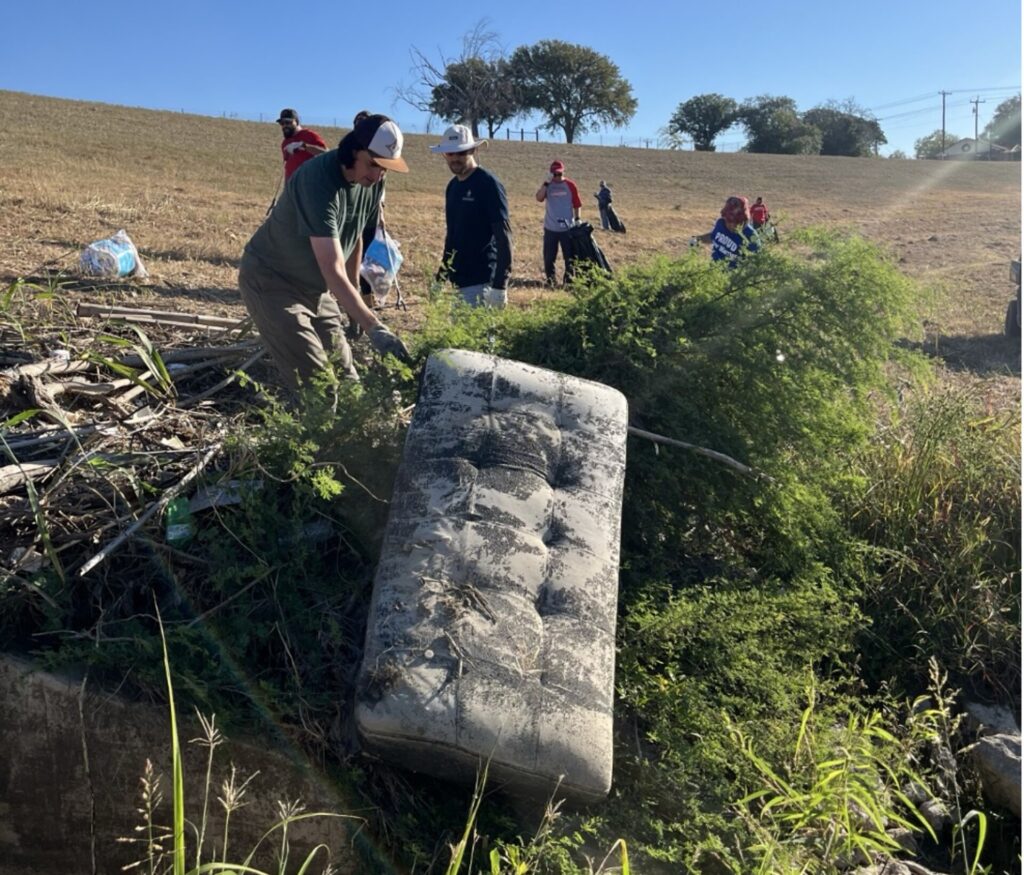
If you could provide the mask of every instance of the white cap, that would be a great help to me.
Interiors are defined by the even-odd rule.
[[[476,141],[469,127],[462,125],[453,125],[446,130],[441,143],[429,149],[434,153],[460,153],[474,149],[487,142],[486,140]]]
[[[408,167],[401,155],[404,139],[402,133],[395,122],[389,120],[380,124],[377,128],[366,148],[373,156],[375,163],[387,169],[399,172],[408,172]]]

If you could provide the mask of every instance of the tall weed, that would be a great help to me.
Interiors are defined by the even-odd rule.
[[[781,763],[771,764],[757,752],[755,741],[739,727],[731,724],[731,733],[744,759],[755,768],[757,789],[740,799],[736,807],[752,829],[754,840],[741,856],[747,859],[741,870],[780,875],[798,870],[825,874],[841,871],[857,861],[871,862],[874,854],[898,854],[902,847],[888,832],[897,827],[936,836],[902,788],[906,786],[920,787],[927,794],[923,779],[908,766],[911,745],[886,730],[882,712],[852,713],[838,726],[832,713],[822,722],[813,683],[809,690],[809,702],[801,718],[790,755]]]
[[[1020,411],[996,417],[987,412],[971,387],[914,392],[875,435],[870,444],[853,453],[852,466],[863,488],[838,497],[853,533],[863,539],[869,567],[863,607],[873,622],[863,633],[867,670],[874,680],[898,679],[913,692],[926,688],[932,657],[952,672],[955,684],[969,683],[979,695],[995,696],[1007,702],[1019,701],[1021,636]]]
[[[347,818],[351,816],[332,812],[306,812],[298,802],[278,802],[279,820],[270,826],[245,856],[237,860],[229,855],[230,823],[232,813],[241,807],[250,779],[238,784],[234,767],[218,799],[224,811],[220,848],[213,842],[209,848],[204,843],[207,833],[214,753],[223,740],[212,719],[201,719],[206,734],[201,740],[209,750],[202,796],[204,800],[199,823],[190,823],[186,817],[186,785],[172,671],[163,624],[158,611],[157,618],[161,640],[163,667],[166,683],[172,776],[171,783],[171,828],[157,823],[163,798],[161,780],[148,760],[142,780],[140,813],[143,821],[134,830],[144,836],[125,838],[126,842],[143,845],[143,857],[125,869],[144,868],[151,875],[170,872],[174,875],[199,875],[206,872],[227,873],[247,872],[253,875],[268,875],[267,871],[257,867],[255,862],[263,844],[269,840],[278,842],[273,856],[276,861],[275,875],[289,873],[289,825],[310,818]],[[330,849],[325,844],[316,844],[294,870],[304,874],[318,858],[330,856]],[[192,850],[195,860],[194,866],[187,868],[190,851],[186,824],[196,837]],[[327,863],[322,870],[326,875],[335,869]]]

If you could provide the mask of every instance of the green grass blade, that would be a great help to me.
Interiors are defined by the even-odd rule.
[[[40,408],[29,408],[18,413],[4,421],[0,426],[5,429],[13,427],[35,416],[40,412]]]
[[[489,762],[484,764],[483,769],[478,775],[470,808],[462,837],[453,849],[452,858],[445,871],[447,875],[458,875],[461,868],[464,856],[472,836],[477,816],[483,797],[486,784]]]
[[[304,812],[286,817],[279,820],[266,830],[250,851],[240,868],[248,868],[260,846],[277,831],[285,829],[289,824],[302,820],[321,817],[327,817],[363,820],[355,815],[344,814],[335,812],[318,811],[316,812]]]
[[[987,817],[983,812],[972,809],[965,816],[962,820],[959,827],[962,831],[970,820],[974,819],[978,819],[978,837],[974,855],[968,875],[974,875],[979,871],[978,868],[987,837]]]
[[[165,633],[158,605],[154,604],[157,616],[161,639],[165,676],[167,686],[169,715],[171,734],[172,760],[173,839],[174,843],[173,854],[173,875],[185,875],[184,790],[183,770],[175,707],[174,692]]]
[[[156,377],[164,391],[169,391],[172,384],[172,380],[162,357],[146,333],[139,327],[135,325],[130,325],[140,339],[140,344],[135,347],[138,353],[147,367]]]
[[[329,846],[321,842],[312,849],[303,861],[299,869],[297,870],[296,875],[305,875],[309,867],[312,863],[317,853],[322,850],[326,852],[329,856],[330,852]]]

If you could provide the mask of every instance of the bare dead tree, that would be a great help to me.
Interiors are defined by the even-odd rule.
[[[502,123],[521,114],[513,83],[505,73],[504,48],[497,33],[490,29],[490,21],[484,17],[462,37],[461,52],[456,56],[448,56],[438,47],[436,60],[416,46],[410,47],[412,81],[398,84],[393,90],[396,99],[434,118],[470,125],[475,137],[479,135],[480,122],[486,122],[489,136],[493,136]]]

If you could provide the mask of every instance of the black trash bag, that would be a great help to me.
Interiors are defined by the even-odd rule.
[[[608,261],[603,252],[593,237],[593,226],[585,221],[570,227],[568,231],[572,263],[570,273],[582,263],[592,262],[611,275],[612,270]]]
[[[606,212],[611,232],[626,233],[626,227],[617,214],[612,206],[608,205]]]

